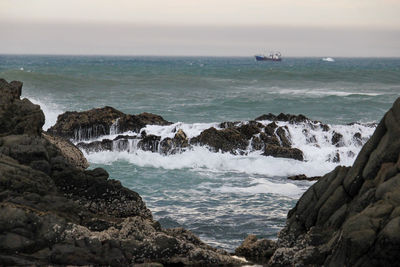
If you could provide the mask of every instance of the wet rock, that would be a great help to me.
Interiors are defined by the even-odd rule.
[[[174,137],[175,138],[167,138],[163,139],[160,143],[160,149],[162,153],[166,155],[179,153],[183,151],[187,148],[189,147],[189,140],[186,135],[181,128],[176,133]]]
[[[361,133],[358,132],[354,134],[352,138],[353,142],[358,146],[362,146],[363,142],[362,143],[362,138]]]
[[[254,136],[256,134],[260,133],[260,131],[263,126],[262,124],[254,122],[250,122],[247,124],[242,125],[236,129],[248,140]]]
[[[270,123],[264,128],[265,133],[270,136],[271,136],[275,135],[275,131],[277,127],[278,129],[278,125],[274,122]]]
[[[340,147],[344,145],[343,142],[343,135],[339,133],[335,132],[334,131],[331,139],[332,146],[333,145],[337,146],[335,147]]]
[[[276,131],[277,136],[280,138],[281,143],[283,147],[290,148],[291,146],[290,138],[287,126],[283,126],[285,127],[278,127],[278,129]]]
[[[297,115],[287,114],[281,113],[278,115],[277,116],[271,113],[270,113],[259,116],[254,120],[259,121],[263,120],[278,121],[283,121],[293,123],[307,122],[311,120],[301,114]]]
[[[167,125],[172,124],[165,120],[160,116],[149,113],[144,113],[137,115],[124,114],[124,113],[111,107],[105,106],[107,107],[93,109],[81,112],[66,112],[58,116],[56,124],[47,130],[50,134],[69,139],[73,139],[78,141],[83,140],[88,140],[112,133],[120,133],[128,131],[138,132],[144,127],[149,124],[160,125]]]
[[[396,266],[400,264],[398,256],[400,252],[399,226],[400,218],[400,197],[400,172],[400,98],[398,98],[391,109],[387,112],[372,136],[359,153],[352,167],[339,167],[322,177],[305,192],[296,205],[289,213],[286,226],[279,234],[278,247],[268,263],[272,266],[289,265],[309,266]]]
[[[96,141],[87,143],[83,142],[78,143],[76,146],[80,149],[84,150],[87,153],[105,151],[112,151],[113,145],[113,141],[109,139],[104,139],[101,141]]]
[[[315,181],[321,178],[321,176],[318,176],[308,177],[304,174],[298,174],[300,175],[296,175],[287,177],[288,179],[293,180],[300,180]]]
[[[209,146],[212,150],[217,151],[236,153],[237,150],[244,150],[248,147],[248,142],[245,136],[241,134],[238,130],[229,128],[220,130],[218,130],[213,127],[203,131],[200,135],[191,139],[190,142],[193,145],[204,145]]]
[[[235,249],[235,255],[244,257],[247,259],[257,263],[266,264],[274,253],[277,247],[276,242],[266,239],[259,239],[254,235],[249,235],[238,248]]]
[[[160,136],[150,135],[146,135],[146,137],[145,137],[138,142],[138,148],[139,148],[145,151],[158,152],[158,150],[160,142]]]
[[[266,145],[263,155],[284,158],[289,158],[298,160],[303,161],[303,152],[300,150],[296,148],[292,148],[282,147],[275,145]]]

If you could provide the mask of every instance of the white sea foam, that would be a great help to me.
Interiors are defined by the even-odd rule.
[[[304,154],[304,162],[291,159],[268,157],[261,155],[262,151],[253,151],[249,145],[246,155],[233,155],[229,153],[211,152],[208,148],[196,146],[184,152],[166,156],[159,153],[154,153],[147,151],[143,151],[137,148],[137,139],[128,146],[130,150],[124,151],[119,150],[90,153],[86,155],[90,162],[104,164],[110,164],[115,161],[123,160],[138,166],[171,169],[182,169],[205,170],[213,172],[233,172],[262,175],[268,177],[304,174],[308,176],[315,176],[322,175],[332,170],[338,165],[351,165],[354,161],[362,146],[373,133],[374,127],[359,124],[347,125],[330,125],[329,131],[324,131],[319,123],[306,123],[292,124],[285,122],[277,122],[278,126],[286,127],[292,147],[301,149]],[[212,127],[219,128],[217,123],[198,123],[194,124],[176,123],[168,126],[161,126],[149,125],[142,129],[148,134],[161,135],[161,140],[168,137],[172,138],[178,129],[182,129],[189,138],[199,135],[203,130]],[[338,144],[332,144],[332,139],[335,133],[340,133],[342,137]],[[96,140],[104,138],[113,139],[117,134],[101,137]],[[266,126],[272,121],[258,121]],[[128,132],[122,134],[135,135],[139,137],[138,133]],[[333,159],[340,157],[340,162],[334,164]],[[361,134],[361,139],[354,138],[355,134]],[[249,122],[241,122],[245,124]]]
[[[281,176],[288,176],[303,173],[309,176],[314,176],[321,175],[333,169],[337,164],[321,160],[318,162],[303,162],[290,159],[278,158],[262,156],[258,151],[245,156],[239,156],[228,153],[219,153],[210,152],[206,147],[194,147],[194,149],[177,154],[167,156],[147,151],[138,150],[134,153],[111,151],[104,151],[96,153],[84,154],[90,162],[100,164],[110,164],[116,161],[122,160],[141,167],[149,167],[169,169],[182,169],[205,170],[213,172],[237,172],[251,174],[263,175],[268,177]]]
[[[382,95],[385,93],[369,92],[359,92],[361,91],[354,92],[350,92],[337,90],[317,89],[278,89],[280,90],[276,92],[279,94],[288,95],[286,94],[297,95],[305,95],[318,97],[323,96],[347,96],[356,95],[373,96],[377,96]]]

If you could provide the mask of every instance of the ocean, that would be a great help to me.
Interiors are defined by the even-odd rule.
[[[197,136],[202,130],[213,126],[217,128],[220,122],[233,121],[244,124],[263,114],[272,113],[302,114],[313,120],[329,124],[329,132],[309,128],[302,124],[296,125],[280,122],[282,126],[287,125],[293,147],[299,148],[304,152],[305,162],[289,159],[266,157],[255,151],[240,155],[210,151],[204,146],[173,155],[164,155],[141,150],[101,152],[86,154],[91,168],[102,167],[109,172],[111,178],[119,180],[126,186],[139,193],[163,227],[183,227],[193,231],[204,241],[211,245],[233,251],[249,233],[273,239],[284,225],[287,213],[312,182],[287,180],[287,176],[301,174],[316,176],[325,174],[339,165],[351,165],[362,146],[353,139],[356,132],[362,135],[362,144],[371,136],[377,123],[400,94],[400,58],[336,58],[334,62],[324,61],[319,58],[286,58],[281,62],[255,62],[254,58],[182,57],[41,56],[0,55],[0,76],[8,81],[19,80],[24,83],[23,96],[40,105],[46,116],[45,130],[55,123],[58,115],[66,111],[81,111],[97,107],[110,106],[130,114],[152,112],[175,124],[162,127],[148,126],[145,131],[166,137],[171,135],[174,129],[180,128],[189,136]],[[343,135],[343,142],[339,148],[330,141],[335,130]],[[315,143],[306,142],[305,132],[311,132],[315,137]],[[340,163],[329,159],[336,153],[340,153]]]

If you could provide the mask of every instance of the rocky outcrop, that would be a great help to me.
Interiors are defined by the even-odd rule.
[[[172,124],[165,120],[160,116],[149,113],[144,113],[137,115],[132,115],[126,114],[111,107],[105,106],[107,107],[93,109],[81,112],[66,112],[58,116],[56,124],[48,129],[48,133],[68,139],[72,139],[77,141],[95,138],[112,133],[116,134],[128,131],[138,132],[144,127],[149,124],[156,125],[167,125]]]
[[[3,79],[0,79],[0,94],[1,98],[0,103],[0,137],[13,134],[20,134],[24,133],[30,135],[40,135],[45,119],[43,112],[38,105],[35,105],[26,98],[21,100],[20,99],[22,87],[22,83],[15,81],[8,83]]]
[[[171,265],[240,265],[241,261],[230,256],[227,252],[210,247],[202,242],[190,232],[180,228],[163,230],[159,223],[153,219],[150,211],[137,193],[122,186],[119,181],[112,180],[104,169],[82,170],[85,166],[79,166],[75,159],[67,158],[62,150],[65,143],[60,144],[49,135],[42,136],[39,130],[44,122],[43,114],[38,107],[25,100],[19,100],[20,87],[12,86],[19,83],[1,83],[0,88],[0,109],[0,121],[7,121],[6,115],[17,119],[12,123],[4,123],[0,143],[0,266],[80,265],[123,266],[135,265],[143,263]],[[34,117],[28,115],[27,108],[31,108]],[[13,128],[19,124],[18,131]],[[23,107],[22,111],[16,107]]]
[[[398,98],[391,109],[387,112],[372,136],[362,149],[352,167],[339,167],[322,177],[305,192],[296,205],[288,214],[286,227],[278,235],[277,248],[269,260],[269,266],[399,266],[400,244],[400,98]]]

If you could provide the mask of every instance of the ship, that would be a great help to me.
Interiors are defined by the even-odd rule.
[[[282,61],[282,57],[280,52],[272,52],[268,55],[270,56],[260,55],[255,55],[256,62],[257,61]]]

